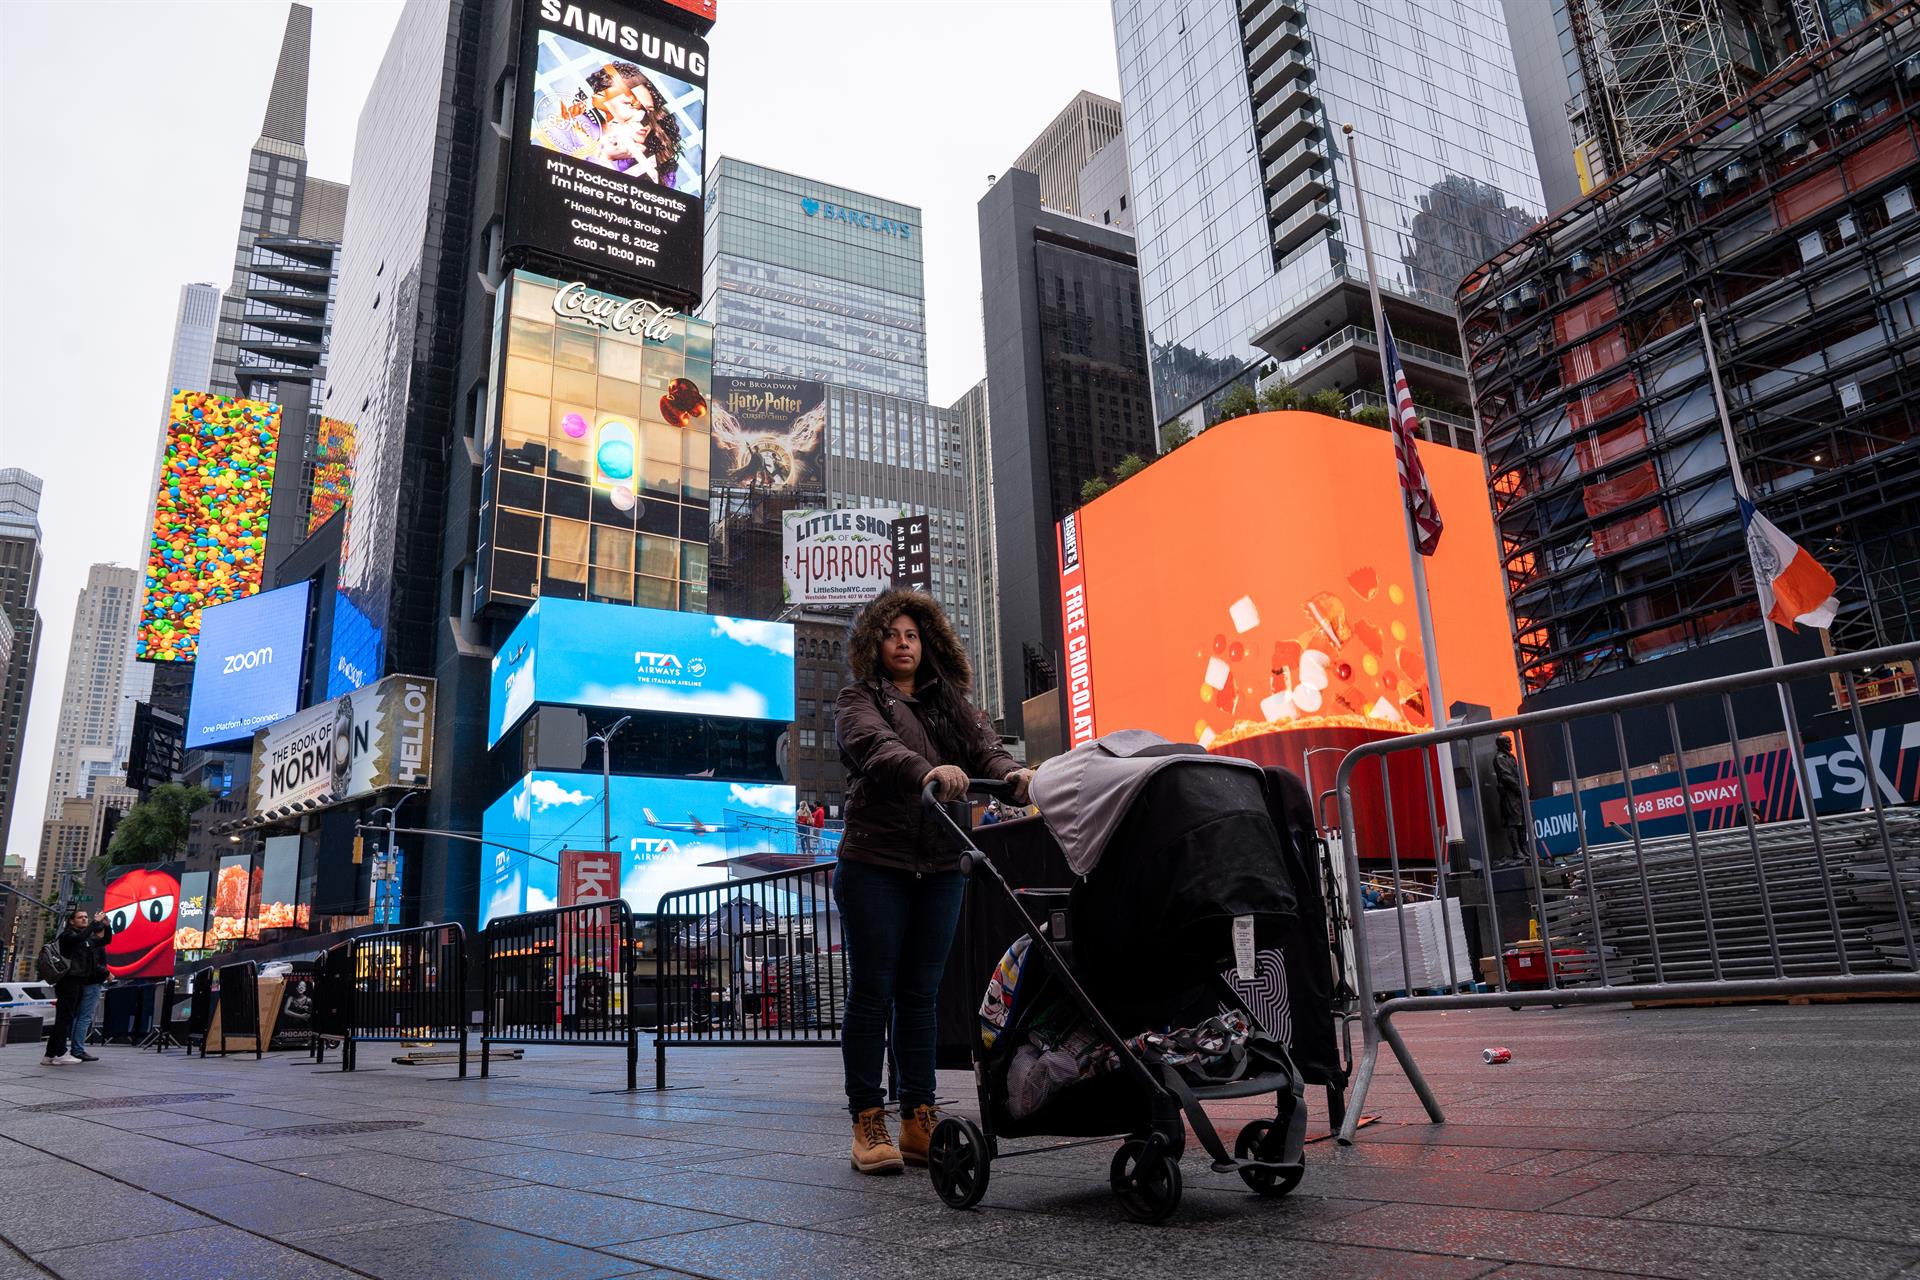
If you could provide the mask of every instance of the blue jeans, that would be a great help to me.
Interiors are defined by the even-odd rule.
[[[847,959],[848,997],[841,1038],[848,1107],[855,1113],[885,1104],[882,1076],[888,1032],[891,1023],[901,1106],[906,1110],[935,1101],[936,1000],[964,898],[965,878],[955,871],[925,875],[845,859],[836,864],[833,888],[842,921]]]
[[[78,1006],[73,1019],[70,1035],[70,1052],[77,1055],[83,1053],[102,999],[103,983],[91,983],[82,988]]]

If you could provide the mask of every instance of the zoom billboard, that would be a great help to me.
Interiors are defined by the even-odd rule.
[[[606,709],[654,711],[736,719],[792,721],[794,713],[794,631],[789,624],[543,597],[528,612],[494,657],[490,684],[489,745],[495,744],[538,704],[569,705]]]
[[[184,746],[190,749],[251,737],[257,730],[294,714],[299,708],[304,673],[311,584],[303,582],[215,606],[202,613]]]
[[[508,248],[526,247],[637,282],[690,308],[699,302],[702,266],[707,47],[701,36],[648,10],[599,1],[525,0],[519,64],[523,70],[513,146],[506,231]]]

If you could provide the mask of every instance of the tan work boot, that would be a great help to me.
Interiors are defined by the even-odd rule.
[[[899,1146],[905,1163],[924,1167],[928,1162],[928,1155],[932,1133],[939,1121],[938,1109],[931,1105],[923,1105],[909,1110],[903,1110],[901,1118],[902,1130]]]
[[[857,1113],[852,1119],[853,1129],[851,1164],[856,1171],[872,1174],[899,1173],[905,1166],[900,1149],[894,1145],[887,1128],[883,1109],[875,1107]]]

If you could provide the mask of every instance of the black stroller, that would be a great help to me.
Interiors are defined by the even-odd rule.
[[[963,844],[962,870],[982,869],[1017,903],[1031,930],[1014,999],[996,1033],[972,1036],[972,1058],[983,1124],[947,1116],[932,1134],[928,1164],[936,1192],[951,1208],[970,1208],[984,1197],[993,1160],[1060,1148],[1060,1144],[1003,1152],[1001,1139],[1034,1136],[1123,1141],[1110,1164],[1110,1184],[1125,1213],[1139,1222],[1160,1223],[1176,1210],[1183,1190],[1179,1165],[1189,1125],[1216,1172],[1236,1172],[1257,1194],[1287,1195],[1304,1176],[1305,1084],[1327,1084],[1332,1107],[1344,1082],[1334,1043],[1325,909],[1314,859],[1310,802],[1297,779],[1281,770],[1191,766],[1183,760],[1155,770],[1128,806],[1096,866],[1071,889],[1014,889],[928,789],[922,799]],[[1107,1068],[1067,1084],[1021,1115],[1010,1102],[1009,1080],[1019,1054],[1043,1020],[1058,1024],[1063,1015],[1080,1019],[1079,1038]],[[1228,1151],[1201,1103],[1266,1095],[1275,1097],[1275,1114],[1246,1123]],[[1005,797],[1004,784],[973,780],[974,793]],[[1200,748],[1167,745],[1154,754],[1191,754],[1210,760]]]

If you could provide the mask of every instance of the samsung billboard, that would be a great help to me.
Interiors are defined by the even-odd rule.
[[[202,612],[185,739],[187,749],[251,738],[256,731],[298,712],[303,683],[310,599],[310,584],[304,582],[217,605]]]
[[[702,266],[707,47],[700,35],[647,9],[597,0],[587,5],[561,0],[525,0],[521,49],[522,84],[509,182],[507,241],[640,284],[690,307],[699,301]]]
[[[789,722],[794,716],[794,633],[789,624],[545,597],[535,603],[493,658],[490,690],[489,745],[495,744],[537,705],[547,704]]]

